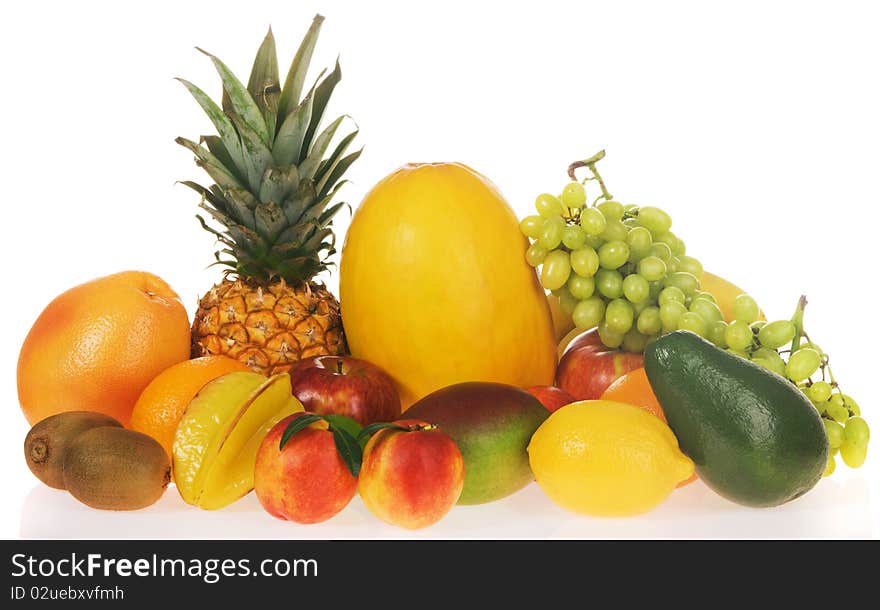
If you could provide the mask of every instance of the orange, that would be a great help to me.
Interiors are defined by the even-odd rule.
[[[162,445],[170,456],[177,426],[186,408],[200,390],[209,382],[228,373],[240,371],[249,371],[247,366],[229,357],[216,355],[202,357],[182,362],[169,367],[153,379],[141,394],[134,406],[131,416],[130,427],[152,437]]]
[[[636,406],[651,413],[666,422],[666,417],[651,387],[644,368],[637,368],[620,377],[609,386],[602,395],[600,399],[620,402]],[[696,473],[678,484],[678,488],[696,480]]]
[[[30,425],[59,412],[83,410],[105,413],[127,425],[135,402],[142,391],[155,376],[168,367],[189,357],[190,337],[187,313],[177,294],[159,277],[142,271],[126,271],[81,284],[56,297],[41,313],[27,335],[20,352],[17,369],[18,397],[23,412]]]

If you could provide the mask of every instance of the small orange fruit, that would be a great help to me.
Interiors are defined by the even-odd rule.
[[[172,365],[154,378],[141,394],[134,406],[131,416],[130,427],[134,430],[147,434],[159,442],[170,456],[177,426],[186,408],[199,391],[209,382],[228,373],[240,371],[249,371],[246,365],[225,356],[216,355],[197,358]]]
[[[189,357],[190,339],[187,313],[177,294],[159,277],[142,271],[126,271],[81,284],[59,295],[43,310],[26,337],[19,356],[17,371],[18,396],[23,413],[32,425],[48,416],[67,411],[97,411],[108,415],[127,425],[135,402],[143,389],[162,370]]]
[[[653,414],[665,422],[667,421],[664,412],[651,387],[644,368],[637,368],[620,377],[609,386],[602,395],[600,399],[620,402],[639,407]],[[681,482],[676,486],[681,487],[694,481],[698,477],[694,474],[687,479]]]

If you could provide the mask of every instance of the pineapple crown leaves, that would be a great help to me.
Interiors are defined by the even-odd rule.
[[[200,207],[220,229],[212,227],[202,215],[196,215],[202,227],[216,237],[221,247],[215,254],[215,264],[230,267],[240,275],[266,281],[278,277],[293,283],[307,280],[331,266],[327,259],[336,252],[332,218],[346,203],[331,203],[341,186],[348,182],[342,177],[362,151],[347,152],[359,132],[356,123],[353,131],[337,139],[340,127],[349,117],[343,114],[322,128],[326,108],[341,75],[338,59],[332,72],[322,71],[308,91],[305,87],[307,73],[324,17],[317,14],[297,51],[281,86],[275,43],[271,27],[257,52],[247,84],[243,84],[219,58],[199,48],[211,60],[221,80],[223,92],[219,105],[197,86],[184,79],[179,79],[211,121],[217,134],[200,137],[198,142],[180,137],[175,141],[192,152],[197,163],[215,183],[208,188],[191,181],[181,182],[201,195]]]

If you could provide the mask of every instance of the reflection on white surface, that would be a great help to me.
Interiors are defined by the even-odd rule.
[[[675,491],[665,503],[651,513],[621,520],[575,516],[553,505],[534,484],[499,502],[477,506],[457,506],[438,524],[415,533],[384,524],[370,514],[357,496],[342,513],[325,523],[305,526],[278,520],[263,511],[253,493],[223,510],[206,511],[185,505],[172,487],[156,505],[140,511],[126,512],[97,511],[84,506],[65,493],[39,485],[28,494],[21,511],[21,537],[26,538],[92,538],[337,539],[450,538],[474,539],[565,538],[571,539],[726,538],[869,538],[874,536],[872,497],[867,481],[861,477],[849,477],[841,481],[824,480],[806,496],[784,506],[768,509],[750,509],[728,502],[698,482]]]

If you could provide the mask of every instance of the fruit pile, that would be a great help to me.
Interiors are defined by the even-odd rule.
[[[337,137],[344,115],[325,125],[324,114],[341,74],[339,66],[307,88],[306,74],[323,18],[317,16],[281,81],[271,31],[261,44],[246,85],[212,54],[224,91],[219,104],[189,81],[182,81],[218,132],[197,141],[179,138],[213,183],[183,182],[200,195],[201,224],[220,244],[214,258],[227,272],[198,302],[192,326],[177,294],[162,279],[145,272],[122,272],[72,288],[45,306],[22,346],[18,364],[19,403],[32,428],[25,441],[25,460],[38,479],[97,509],[137,510],[155,503],[172,481],[183,503],[217,511],[254,491],[263,509],[277,518],[305,524],[327,521],[358,496],[377,518],[400,527],[419,528],[438,522],[457,504],[481,504],[503,499],[535,481],[551,501],[575,513],[610,517],[645,513],[697,478],[722,496],[746,506],[776,506],[800,497],[833,471],[837,452],[851,468],[865,462],[870,431],[856,402],[841,391],[831,371],[829,357],[804,331],[804,298],[791,320],[766,321],[754,298],[703,269],[673,232],[670,216],[657,207],[624,205],[613,199],[596,167],[604,152],[572,165],[562,195],[539,195],[536,214],[519,221],[499,191],[486,177],[459,163],[408,164],[377,183],[354,213],[340,260],[340,301],[315,277],[332,266],[336,240],[331,221],[344,205],[335,199],[360,151],[347,152],[358,132]],[[602,194],[588,206],[587,187],[595,183]]]

